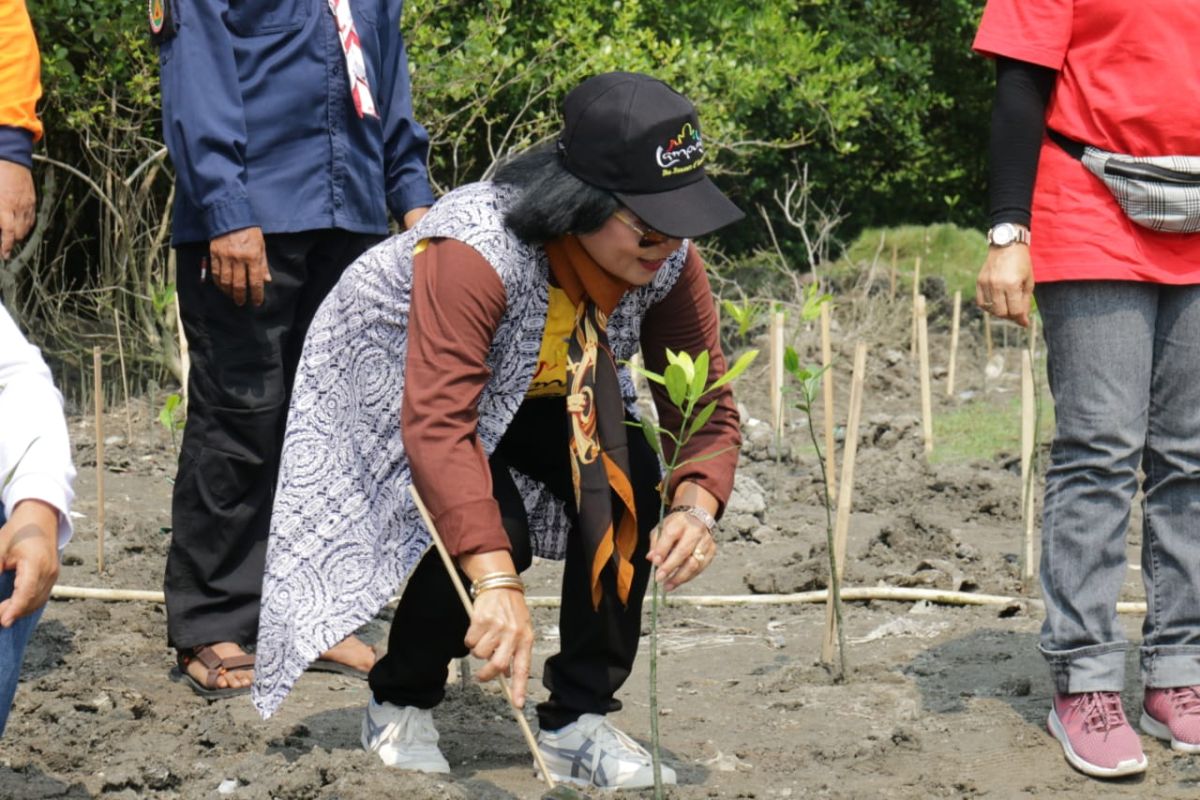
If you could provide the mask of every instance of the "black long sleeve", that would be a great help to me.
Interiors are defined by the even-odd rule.
[[[997,78],[989,147],[990,167],[989,200],[991,225],[1012,221],[1029,227],[1031,216],[1031,201],[1045,125],[1045,114],[1057,75],[1056,70],[1022,61],[1000,57],[996,61]]]

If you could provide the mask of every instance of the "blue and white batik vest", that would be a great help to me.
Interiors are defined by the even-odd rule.
[[[431,542],[407,491],[411,480],[400,425],[405,373],[413,255],[417,242],[430,238],[452,238],[473,247],[497,270],[506,291],[507,304],[486,362],[493,374],[480,396],[478,435],[485,453],[492,454],[521,404],[534,374],[547,315],[549,262],[542,248],[521,242],[502,222],[513,190],[481,182],[450,192],[411,230],[379,244],[351,265],[319,310],[309,330],[294,386],[270,531],[260,617],[253,701],[264,718],[275,712],[298,677],[315,658],[374,617],[413,570]],[[649,285],[628,291],[609,318],[609,340],[618,363],[637,351],[642,321],[648,309],[666,296],[683,271],[687,242],[669,258]],[[561,504],[538,482],[513,474],[524,497],[535,555],[562,559],[568,525]],[[635,413],[635,392],[627,368],[618,370],[627,409]]]

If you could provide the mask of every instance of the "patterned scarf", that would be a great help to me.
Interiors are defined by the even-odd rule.
[[[350,0],[328,0],[328,4],[334,17],[344,54],[353,102],[359,117],[369,116],[379,118],[369,84],[360,41],[351,12]]]
[[[545,245],[555,280],[576,306],[575,328],[568,344],[567,373],[567,411],[571,426],[570,453],[580,532],[589,561],[593,605],[598,608],[603,593],[601,575],[607,563],[613,565],[619,599],[627,605],[634,572],[631,561],[637,541],[637,520],[630,474],[624,410],[616,367],[607,336],[608,316],[629,286],[606,273],[594,262],[574,237],[567,237]]]

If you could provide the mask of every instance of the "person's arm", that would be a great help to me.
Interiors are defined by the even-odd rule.
[[[405,42],[399,28],[389,20],[401,20],[404,0],[387,0],[388,23],[381,25],[382,53],[383,66],[379,90],[384,139],[384,163],[387,203],[395,219],[410,228],[434,201],[428,178],[426,162],[429,144],[428,135],[422,126],[414,120],[408,62]]]
[[[683,273],[665,299],[647,312],[640,339],[647,369],[661,373],[667,365],[665,349],[695,354],[706,349],[710,357],[708,384],[726,373],[727,363],[719,342],[718,322],[710,286],[702,260],[694,245],[690,245]],[[741,441],[739,418],[729,383],[698,405],[698,409],[715,399],[718,405],[706,424],[684,446],[678,456],[684,465],[676,470],[668,490],[673,506],[697,506],[719,519],[732,489]],[[647,557],[656,565],[658,578],[669,592],[698,575],[710,563],[717,544],[700,517],[691,513],[679,512],[667,515]],[[661,428],[678,433],[683,415],[669,400],[664,387],[651,385]],[[675,449],[671,440],[663,440],[664,454],[670,460]]]
[[[1031,221],[1031,200],[1045,128],[1046,111],[1057,73],[1051,68],[999,56],[996,61],[997,84],[992,116],[989,150],[990,162],[990,219],[992,225],[1009,222],[1029,228]],[[1014,243],[1003,247],[991,246],[977,281],[976,302],[991,314],[1027,325],[1033,282],[1029,245],[1022,243]]]
[[[75,476],[61,398],[37,349],[24,339],[9,316],[0,307],[0,499],[6,520],[0,528],[0,569],[16,571],[13,596],[0,604],[0,626],[8,627],[17,619],[44,605],[59,571],[59,552],[72,534],[68,512],[73,495],[72,484]]]
[[[161,46],[161,82],[164,125],[179,188],[202,214],[202,225],[210,242],[210,261],[214,282],[240,305],[248,298],[257,306],[263,302],[265,283],[270,281],[262,232],[248,196],[245,160],[247,132],[231,34],[223,21],[229,6],[227,0],[174,0],[178,28]]]
[[[23,2],[14,1],[0,4],[0,259],[10,258],[15,243],[25,237],[33,226],[36,195],[32,178],[32,145],[42,135],[42,127],[36,115],[36,103],[41,95],[39,54],[31,22]]]
[[[490,469],[477,434],[479,397],[491,374],[485,362],[507,302],[504,286],[495,270],[472,248],[454,240],[435,240],[414,257],[401,429],[414,483],[452,557],[471,581],[492,573],[517,574],[492,488]],[[465,641],[475,656],[486,661],[477,674],[480,680],[489,680],[500,674],[512,674],[513,701],[520,707],[524,702],[532,655],[533,633],[531,619],[522,592],[497,588],[478,595]]]

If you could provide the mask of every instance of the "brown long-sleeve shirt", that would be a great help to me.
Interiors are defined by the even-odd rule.
[[[494,496],[488,462],[476,433],[479,395],[491,376],[485,361],[507,302],[504,285],[493,267],[473,248],[454,239],[433,240],[414,257],[405,387],[402,408],[403,439],[415,482],[449,551],[456,556],[510,549]],[[642,322],[641,343],[646,368],[661,373],[666,367],[665,349],[690,352],[710,351],[710,382],[726,372],[726,362],[719,343],[713,298],[701,258],[692,246],[678,281],[664,300],[650,309]],[[718,407],[706,425],[689,441],[682,455],[687,458],[720,451],[720,455],[680,468],[673,477],[671,492],[683,481],[697,483],[716,497],[723,508],[732,488],[740,441],[739,421],[729,385],[717,393]],[[651,385],[662,428],[673,432],[679,429],[682,414],[670,402],[663,387]],[[664,442],[668,458],[673,444]]]

